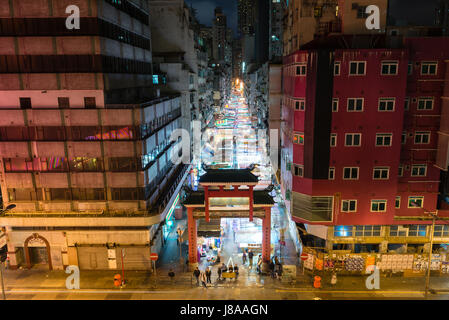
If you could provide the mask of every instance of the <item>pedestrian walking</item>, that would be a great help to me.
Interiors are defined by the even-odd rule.
[[[334,272],[332,275],[331,282],[331,286],[334,287],[336,286],[337,282],[337,274]]]
[[[222,268],[220,267],[218,267],[217,272],[218,276],[218,280],[221,280],[222,270]]]
[[[272,278],[274,279],[275,277],[275,265],[273,261],[274,260],[271,260],[269,266],[271,277]]]
[[[242,258],[243,265],[245,265],[247,260],[247,256],[245,251],[243,251]]]
[[[239,269],[237,265],[234,265],[233,270],[235,274],[235,279],[237,280],[239,273]]]
[[[276,263],[275,266],[275,271],[277,275],[278,278],[281,279],[282,273],[282,264],[278,261],[277,265]]]
[[[169,276],[171,282],[175,281],[174,280],[175,274],[173,270],[171,268],[168,273],[168,277]]]
[[[256,271],[260,274],[262,270],[261,271],[262,263],[262,259],[261,255],[259,255],[257,264]]]
[[[179,226],[177,229],[177,236],[178,234],[177,240],[177,244],[180,245],[181,241],[180,243],[181,235],[182,232]]]
[[[249,268],[252,269],[253,259],[254,254],[251,249],[250,251],[249,249],[248,254],[249,264]]]
[[[211,276],[212,272],[210,267],[207,268],[205,274],[206,272],[207,283],[212,283],[211,280]]]
[[[206,274],[205,272],[201,272],[200,276],[200,280],[203,286],[207,289],[207,283],[206,285],[207,279]]]
[[[193,272],[194,277],[195,276],[197,283],[197,285],[199,285],[199,281],[200,271],[197,266],[196,268]]]

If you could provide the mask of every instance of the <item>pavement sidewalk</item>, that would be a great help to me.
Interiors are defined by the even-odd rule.
[[[126,286],[121,289],[114,286],[113,277],[118,271],[80,271],[80,289],[101,290],[124,290],[173,289],[185,290],[196,286],[196,282],[191,273],[177,273],[173,282],[167,275],[161,273],[157,278],[144,271],[125,271]],[[256,287],[268,289],[293,290],[297,289],[348,291],[371,291],[366,288],[365,282],[367,277],[361,276],[339,276],[336,286],[332,287],[327,276],[322,278],[322,289],[313,289],[312,276],[298,276],[295,284],[288,284],[276,279],[272,279],[268,276],[260,276],[252,272],[240,275],[237,281],[232,280],[218,281],[216,275],[212,275],[212,287],[226,287],[241,288]],[[5,270],[5,290],[18,289],[66,289],[65,283],[68,275],[62,271],[22,270]],[[380,290],[395,291],[423,291],[425,287],[425,278],[380,277]],[[440,292],[449,292],[449,277],[431,277],[430,288]]]

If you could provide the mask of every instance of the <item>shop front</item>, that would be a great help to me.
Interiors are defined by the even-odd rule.
[[[198,261],[206,261],[210,263],[218,263],[220,259],[218,258],[221,252],[221,235],[222,237],[221,219],[211,219],[210,222],[206,222],[205,219],[200,219],[199,223],[197,235],[198,235],[197,241],[198,251]]]

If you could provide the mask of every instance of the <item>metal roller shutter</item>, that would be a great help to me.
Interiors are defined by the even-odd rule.
[[[79,266],[81,270],[109,270],[108,262],[107,247],[77,247]]]

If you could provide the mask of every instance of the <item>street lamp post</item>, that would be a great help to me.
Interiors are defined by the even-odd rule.
[[[3,274],[4,265],[3,267],[4,262],[2,258],[0,261],[0,272],[1,280],[2,294],[3,300],[6,300],[6,294],[4,284],[4,272]],[[15,208],[17,206],[14,204],[9,204],[5,209],[1,210],[0,211],[0,215],[2,215],[11,210]]]
[[[426,279],[425,292],[425,298],[427,299],[429,288],[430,279],[431,261],[433,252],[434,232],[435,226],[435,222],[437,217],[438,211],[434,212],[436,213],[431,212],[427,212],[432,216],[433,223],[432,221],[431,232],[431,237],[430,242],[429,255],[427,271]]]
[[[0,265],[0,270],[1,280],[2,292],[3,300],[6,300],[6,294],[4,284],[4,278],[3,267],[3,263],[1,260]]]

